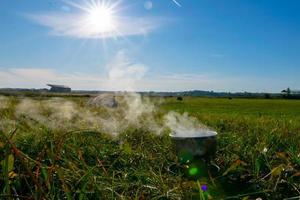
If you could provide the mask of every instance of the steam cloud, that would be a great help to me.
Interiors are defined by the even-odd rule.
[[[200,123],[196,118],[189,116],[188,117],[188,113],[183,113],[182,115],[178,113],[172,111],[165,115],[166,126],[172,130],[172,136],[177,137],[198,137],[211,136],[215,134],[215,132],[213,132],[206,126]]]
[[[4,109],[8,107],[8,102],[9,102],[8,98],[4,96],[0,96],[0,109]]]
[[[208,128],[198,122],[196,118],[190,117],[187,113],[181,114],[174,112],[170,112],[161,118],[156,116],[157,112],[156,107],[150,99],[143,97],[138,93],[134,92],[134,87],[137,81],[143,77],[148,69],[145,65],[130,60],[124,51],[118,52],[113,61],[107,67],[108,84],[114,84],[117,88],[121,85],[125,92],[117,92],[113,94],[118,103],[116,107],[98,106],[96,101],[94,105],[82,100],[81,102],[69,101],[63,98],[54,98],[46,100],[35,100],[27,98],[19,100],[15,108],[15,112],[16,122],[19,119],[26,119],[26,123],[33,129],[40,126],[59,131],[65,130],[92,129],[115,135],[120,133],[131,127],[146,129],[154,133],[159,134],[166,130],[170,130],[174,136],[179,137],[205,136],[211,134]],[[0,97],[0,108],[7,107],[7,97]]]
[[[127,53],[123,50],[118,52],[111,62],[107,65],[107,83],[105,83],[104,87],[107,88],[112,88],[113,90],[120,91],[120,90],[127,91],[131,91],[131,92],[135,91],[135,86],[137,81],[142,79],[145,75],[147,71],[147,67],[141,63],[135,62],[129,59]]]

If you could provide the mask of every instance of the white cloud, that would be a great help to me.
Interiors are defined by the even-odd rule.
[[[7,87],[30,88],[45,88],[47,83],[54,84],[58,84],[67,85],[74,89],[93,90],[132,91],[175,91],[198,90],[210,90],[228,92],[244,91],[253,92],[278,92],[287,87],[297,89],[297,81],[288,79],[279,79],[275,81],[273,79],[265,77],[237,76],[226,76],[222,74],[211,74],[205,73],[191,74],[187,73],[163,74],[159,74],[145,75],[149,67],[130,58],[126,50],[121,50],[114,56],[110,62],[106,65],[105,72],[101,74],[91,74],[75,72],[67,73],[62,73],[53,69],[41,68],[16,68],[0,69],[0,88]]]
[[[134,64],[134,65],[128,65],[124,72],[121,77],[118,75],[112,78],[106,75],[96,74],[72,73],[61,73],[50,69],[28,68],[21,68],[0,69],[0,88],[10,87],[27,88],[45,88],[47,83],[68,85],[74,89],[97,90],[125,90],[148,91],[174,91],[197,90],[209,90],[231,92],[238,91],[261,92],[278,92],[286,87],[297,88],[297,83],[294,81],[289,82],[285,80],[279,80],[275,82],[270,79],[266,78],[240,77],[236,78],[228,77],[224,77],[219,75],[207,74],[174,74],[154,75],[142,78],[144,73],[141,71],[145,66],[141,65],[137,71],[142,72],[138,78],[132,80],[128,78],[128,75],[132,74],[136,69],[130,66],[139,66],[139,64]],[[127,70],[129,66],[129,73]]]
[[[86,89],[95,87],[99,84],[101,79],[94,75],[75,73],[71,74],[63,73],[59,73],[51,69],[33,68],[12,68],[8,69],[0,69],[0,87],[2,88],[6,87],[31,88],[45,88],[47,83],[53,83],[62,84],[75,85],[73,87]]]
[[[154,30],[158,28],[164,23],[164,19],[159,18],[128,17],[115,16],[114,19],[116,23],[113,29],[102,32],[95,28],[93,23],[89,23],[86,19],[86,13],[54,12],[51,13],[33,14],[28,14],[24,16],[35,23],[36,23],[45,27],[49,28],[51,35],[58,36],[62,36],[76,38],[94,39],[101,38],[114,38],[130,36],[139,35],[146,35]]]

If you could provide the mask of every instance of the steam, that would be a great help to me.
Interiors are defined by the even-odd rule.
[[[103,123],[102,127],[108,132],[114,135],[116,135],[130,127],[141,128],[146,128],[153,132],[158,133],[158,134],[162,131],[162,127],[158,125],[159,123],[154,116],[156,110],[154,104],[149,101],[151,100],[144,98],[139,94],[135,92],[135,88],[137,81],[142,79],[145,75],[147,71],[147,67],[146,66],[131,59],[129,57],[126,51],[123,50],[118,52],[112,61],[106,66],[107,72],[107,83],[104,84],[105,88],[111,88],[114,90],[122,90],[126,92],[119,92],[114,94],[120,97],[116,100],[118,101],[118,108],[114,109],[109,109],[108,116],[104,119],[100,118]]]
[[[107,79],[108,81],[104,84],[104,88],[110,88],[111,90],[118,91],[129,91],[134,92],[135,90],[135,86],[137,81],[142,79],[145,75],[147,71],[147,67],[144,65],[140,63],[134,61],[130,59],[126,51],[123,50],[118,52],[110,63],[106,66],[107,72]]]
[[[44,103],[46,104],[45,106],[49,108],[52,112],[51,118],[58,119],[59,119],[62,121],[67,121],[71,120],[80,113],[77,113],[80,111],[76,104],[74,103],[69,101],[65,101],[61,99],[57,98],[56,99],[52,99],[47,102]]]
[[[150,103],[150,101],[147,101],[143,102],[141,95],[136,93],[129,93],[124,96],[125,101],[126,105],[127,103],[128,109],[127,113],[125,117],[128,121],[134,122],[141,116],[146,113],[147,114],[153,114],[155,108],[153,104]]]
[[[202,124],[195,118],[188,115],[188,113],[183,113],[182,115],[178,113],[172,111],[165,115],[166,126],[171,129],[172,133],[172,136],[177,137],[199,137],[212,136],[216,134],[216,133],[212,131],[206,126]]]
[[[3,118],[1,116],[0,121],[0,130],[4,133],[8,133],[15,129],[16,125],[16,122],[14,120]]]
[[[175,137],[195,137],[208,136],[214,133],[201,123],[194,117],[190,117],[187,113],[181,114],[174,112],[168,112],[165,116],[157,115],[157,109],[154,103],[148,97],[143,97],[138,93],[136,93],[134,87],[137,81],[143,78],[147,70],[145,65],[132,61],[124,51],[118,52],[113,61],[107,65],[107,76],[109,81],[105,84],[115,86],[117,90],[120,86],[126,92],[116,92],[113,94],[99,96],[89,101],[71,101],[64,98],[53,98],[46,100],[36,100],[28,98],[21,99],[16,106],[15,111],[16,122],[20,118],[25,119],[28,125],[33,129],[37,128],[37,125],[51,130],[55,130],[59,132],[82,129],[96,130],[114,135],[124,132],[128,128],[139,128],[147,130],[157,134],[170,130]],[[0,98],[1,108],[7,104],[7,99],[3,97]],[[115,100],[117,103],[113,107],[105,101]],[[100,105],[98,101],[101,100]]]
[[[39,101],[26,98],[28,99],[22,99],[16,107],[15,112],[15,116],[19,118],[23,117],[28,120],[25,121],[32,127],[39,125],[41,125],[50,129],[59,129],[63,127],[70,127],[70,121],[73,116],[78,112],[78,109],[74,106],[72,102],[69,102],[58,98],[54,98],[49,100],[43,100]]]
[[[143,100],[139,94],[133,93],[125,93],[118,96],[119,105],[117,108],[101,107],[96,108],[85,103],[82,105],[79,103],[61,98],[53,98],[49,100],[39,100],[39,101],[28,98],[20,100],[15,109],[15,113],[16,121],[24,121],[33,129],[41,127],[56,131],[66,131],[84,129],[95,130],[107,133],[115,136],[131,127],[147,129],[158,134],[162,131],[162,127],[158,125],[157,119],[154,116],[155,108],[153,104],[151,104],[149,100]]]
[[[16,107],[15,112],[16,118],[25,118],[28,125],[34,129],[39,125],[47,128],[51,130],[55,130],[59,131],[66,130],[91,129],[97,130],[103,132],[108,133],[114,136],[122,132],[131,127],[145,129],[157,134],[160,134],[168,129],[171,130],[173,136],[178,137],[201,137],[214,135],[215,133],[209,130],[209,128],[202,124],[195,118],[190,116],[186,113],[180,114],[172,111],[168,113],[161,118],[157,117],[157,110],[154,104],[147,98],[143,97],[139,94],[131,92],[129,93],[118,93],[117,99],[118,101],[118,107],[114,108],[106,107],[95,107],[86,103],[82,107],[82,102],[78,103],[73,101],[69,101],[62,98],[53,98],[49,100],[42,100],[22,99]]]
[[[5,96],[0,96],[0,130],[4,131],[3,132],[3,133],[7,133],[14,129],[15,127],[15,122],[13,120],[5,118],[6,116],[1,113],[2,110],[7,109],[10,107],[10,98],[9,98]]]
[[[0,96],[0,109],[3,109],[8,108],[9,101],[7,97],[3,96]]]
[[[143,78],[146,73],[147,69],[145,65],[131,61],[125,51],[119,51],[112,62],[107,66],[109,85],[114,85],[124,90],[129,91],[122,94],[123,98],[119,107],[119,113],[121,113],[122,120],[118,121],[113,116],[108,120],[112,123],[115,131],[122,130],[127,127],[133,125],[137,127],[146,127],[159,135],[164,129],[168,128],[178,137],[184,137],[207,136],[213,134],[207,127],[199,123],[197,119],[192,117],[189,117],[187,113],[181,114],[174,112],[170,112],[164,116],[165,124],[157,122],[157,117],[155,117],[156,107],[148,98],[144,98],[134,90],[135,83],[139,80]]]
[[[36,121],[43,123],[44,123],[47,121],[45,117],[42,115],[41,108],[41,103],[35,100],[29,99],[22,99],[18,105],[16,106],[15,113],[16,117],[28,117],[33,120]]]

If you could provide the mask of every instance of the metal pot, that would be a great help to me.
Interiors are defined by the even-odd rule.
[[[216,151],[217,146],[217,142],[216,138],[217,132],[211,131],[206,131],[205,134],[201,134],[191,137],[180,137],[175,135],[177,134],[171,135],[170,135],[173,142],[175,146],[175,148],[179,158],[179,161],[183,163],[191,162],[194,158],[201,158],[208,159],[214,155]]]

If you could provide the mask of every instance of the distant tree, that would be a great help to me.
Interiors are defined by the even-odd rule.
[[[265,93],[264,95],[265,99],[271,99],[271,95],[269,93]]]
[[[291,91],[289,87],[288,87],[286,91],[288,98],[291,94]]]
[[[290,98],[291,96],[291,91],[289,87],[285,90],[282,90],[281,92],[283,96],[283,98]]]
[[[182,101],[183,99],[183,97],[179,96],[177,98],[178,101]]]

